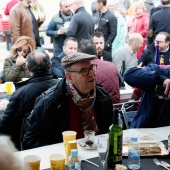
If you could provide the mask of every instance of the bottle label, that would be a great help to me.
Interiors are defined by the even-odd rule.
[[[140,150],[130,149],[132,150],[129,150],[128,154],[128,158],[131,159],[138,160],[140,157]]]

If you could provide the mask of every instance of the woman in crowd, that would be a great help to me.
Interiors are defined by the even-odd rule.
[[[22,78],[29,78],[30,76],[30,75],[26,68],[25,61],[26,57],[28,54],[29,53],[35,49],[35,45],[33,40],[30,38],[26,36],[21,36],[15,43],[12,47],[12,49],[10,55],[10,56],[5,59],[3,69],[5,82],[8,81],[17,82],[22,80]]]
[[[133,33],[140,33],[143,37],[144,38],[143,45],[139,50],[137,53],[137,55],[138,59],[139,59],[146,45],[146,40],[148,29],[149,20],[149,16],[147,12],[146,14],[146,9],[144,5],[145,4],[138,4],[136,7],[135,11],[136,13],[134,18],[132,22],[132,24],[130,30],[130,34]]]

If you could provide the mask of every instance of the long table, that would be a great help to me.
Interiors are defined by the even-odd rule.
[[[154,128],[150,128],[132,129],[124,130],[123,133],[123,143],[127,143],[126,142],[129,137],[136,135],[135,136],[139,137],[139,142],[143,143],[144,142],[150,142],[167,140],[168,136],[170,132],[170,126],[165,126],[167,127]],[[57,143],[59,144],[55,144],[37,148],[32,149],[18,152],[14,153],[15,155],[21,159],[28,155],[39,155],[41,158],[41,169],[48,169],[49,167],[49,156],[57,153],[64,154],[64,147],[63,143]],[[78,145],[78,149],[79,155],[81,160],[86,159],[90,159],[95,162],[98,162],[99,165],[98,154],[96,150],[86,150],[82,148]],[[152,162],[151,158],[144,158],[144,160],[141,156],[141,166],[143,167],[142,170],[152,170],[146,168],[147,166],[148,165],[143,162],[151,162],[151,165],[153,165],[153,160]],[[149,136],[150,138],[150,140],[142,140],[141,137],[143,136]],[[127,166],[127,158],[123,159],[123,164]],[[169,162],[170,164],[170,157],[168,157]],[[80,139],[76,141],[79,141],[84,139]],[[164,159],[163,155],[161,158]],[[90,165],[85,165],[88,166],[92,166]],[[159,170],[157,169],[152,169],[155,170]],[[161,167],[159,167],[160,169],[161,170]],[[90,170],[92,170],[91,167]],[[95,168],[97,167],[92,167]]]

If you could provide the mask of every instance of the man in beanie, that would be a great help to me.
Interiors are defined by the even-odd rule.
[[[56,86],[43,93],[37,100],[34,109],[31,114],[27,121],[27,128],[25,132],[24,139],[24,148],[28,149],[42,146],[47,145],[58,143],[63,141],[62,134],[63,131],[72,130],[77,132],[76,138],[80,138],[84,137],[83,132],[86,130],[94,130],[96,134],[100,134],[107,133],[109,127],[112,123],[113,111],[112,102],[107,92],[101,87],[96,85],[96,72],[97,66],[90,61],[96,58],[96,56],[77,52],[64,57],[61,62],[61,63],[65,70],[65,79],[61,79]]]

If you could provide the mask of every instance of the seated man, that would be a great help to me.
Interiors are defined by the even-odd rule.
[[[93,42],[96,46],[97,53],[98,59],[99,59],[107,61],[111,61],[112,63],[112,60],[111,53],[105,50],[104,49],[105,42],[104,40],[104,36],[102,32],[98,31],[94,33],[93,32],[92,39]]]
[[[96,66],[90,62],[97,56],[80,53],[75,53],[67,56],[62,59],[62,65],[65,69],[65,75],[66,79],[61,79],[57,85],[41,95],[36,101],[35,107],[31,114],[27,120],[27,128],[25,132],[24,139],[24,145],[27,149],[57,143],[63,141],[62,132],[68,130],[72,130],[77,132],[77,139],[84,137],[83,132],[86,130],[94,130],[96,134],[100,134],[107,133],[110,125],[112,124],[113,112],[112,102],[108,94],[104,89],[99,86],[96,86]]]
[[[137,57],[136,52],[139,50],[143,43],[143,36],[142,38],[141,34],[137,33],[132,33],[129,37],[127,42],[128,43],[121,47],[120,47],[116,50],[115,51],[112,56],[112,60],[113,62],[116,66],[119,72],[121,71],[121,69],[123,61],[125,61],[125,70],[127,70],[127,69],[132,67],[137,66]]]
[[[58,78],[63,78],[65,77],[65,73],[64,69],[61,64],[61,59],[65,56],[69,54],[77,52],[78,45],[77,41],[74,37],[70,37],[68,38],[64,41],[63,50],[64,51],[57,56],[53,56],[51,59],[52,63],[52,68],[51,70],[53,75]]]
[[[103,61],[97,58],[96,59],[92,61],[92,63],[97,65],[96,78],[96,83],[101,85],[109,94],[112,100],[112,102],[113,104],[118,103],[120,102],[120,98],[119,81],[119,77],[117,69],[115,65],[111,62]],[[78,51],[84,53],[92,55],[96,55],[97,53],[95,44],[92,41],[88,40],[82,40],[79,45]]]
[[[20,134],[21,128],[22,120],[28,116],[33,108],[36,99],[40,94],[56,84],[57,84],[58,80],[54,79],[53,78],[49,71],[51,67],[51,64],[50,59],[47,53],[38,50],[32,51],[34,52],[29,53],[26,59],[26,67],[29,72],[30,72],[31,78],[27,81],[27,85],[24,86],[20,88],[16,91],[14,92],[10,99],[6,109],[3,114],[0,115],[0,133],[2,133],[7,134],[11,136],[13,141],[18,149],[20,148],[19,145]]]
[[[164,92],[170,99],[170,69],[168,68],[160,68],[158,65],[154,64],[150,64],[144,68],[140,68],[134,67],[126,71],[124,76],[125,80],[130,86],[140,88],[142,91],[141,99],[141,103],[136,115],[132,122],[130,127],[133,128],[152,128],[166,126],[170,126],[170,116],[169,112],[170,100],[161,99],[155,96],[155,89],[156,85],[160,85],[166,87],[166,88]]]
[[[153,43],[147,46],[147,47],[143,52],[143,53],[139,59],[138,62],[139,65],[142,61],[142,65],[145,66],[151,63],[155,63],[155,59],[154,57],[156,52],[156,48],[155,48],[157,44],[157,42],[159,42],[159,46],[160,56],[163,60],[164,61],[163,65],[170,65],[170,35],[166,32],[159,32],[155,39],[155,43]]]

